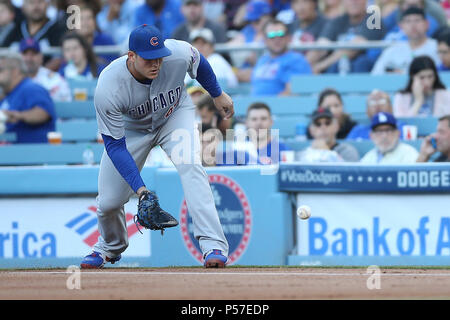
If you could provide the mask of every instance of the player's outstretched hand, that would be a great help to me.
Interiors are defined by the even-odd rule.
[[[216,107],[224,118],[226,120],[231,119],[234,114],[234,111],[233,102],[230,96],[224,92],[221,92],[223,93],[219,96],[213,99]]]

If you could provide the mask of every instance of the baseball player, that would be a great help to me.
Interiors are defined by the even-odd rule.
[[[215,105],[225,118],[230,118],[234,115],[233,103],[230,97],[222,91],[210,66],[205,58],[187,42],[170,39],[164,40],[160,31],[153,26],[143,25],[133,30],[129,38],[129,53],[115,60],[103,70],[99,77],[94,100],[99,131],[102,135],[106,150],[102,157],[99,171],[97,205],[98,225],[100,236],[91,254],[86,256],[81,263],[81,268],[101,268],[107,262],[116,263],[128,246],[127,228],[124,210],[124,205],[133,193],[137,193],[139,200],[137,220],[141,225],[151,229],[161,229],[177,226],[178,221],[169,214],[160,208],[156,194],[147,189],[141,177],[140,172],[151,149],[158,145],[166,152],[174,164],[180,176],[188,208],[192,218],[194,229],[194,235],[199,242],[203,254],[205,267],[224,267],[227,260],[228,244],[222,229],[207,176],[201,164],[199,136],[195,116],[195,107],[185,89],[184,82],[186,72],[203,86],[214,99]],[[182,130],[189,139],[181,142],[188,146],[190,158],[175,159],[171,152],[179,149],[180,141],[173,138],[172,133]]]

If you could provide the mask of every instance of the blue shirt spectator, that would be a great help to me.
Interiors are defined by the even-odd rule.
[[[288,29],[287,25],[280,21],[276,20],[271,20],[266,24],[264,29],[265,37],[265,43],[268,53],[260,57],[257,61],[252,71],[251,76],[252,94],[257,95],[289,95],[291,90],[290,87],[290,80],[293,74],[309,74],[312,72],[309,63],[303,55],[288,49],[290,38],[288,35]]]
[[[103,32],[111,36],[118,45],[126,42],[133,27],[133,18],[138,5],[132,0],[122,0],[118,3],[112,0],[108,0],[107,3],[98,14],[96,18],[97,24],[102,31]]]
[[[20,121],[13,123],[7,123],[7,132],[12,132],[16,134],[16,143],[47,143],[47,133],[51,131],[55,131],[55,124],[56,116],[54,108],[54,104],[49,94],[46,89],[33,81],[29,78],[24,78],[12,91],[7,94],[3,100],[0,100],[0,110],[4,110],[13,112],[16,111],[21,112],[30,110],[36,107],[38,107],[44,110],[50,115],[50,119],[46,122],[38,125],[26,123],[25,121]]]
[[[152,1],[147,1],[136,9],[133,21],[133,27],[145,24],[153,25],[161,31],[165,39],[169,38],[179,24],[184,23],[184,17],[181,12],[181,2],[178,0]],[[149,2],[155,3],[152,6]]]
[[[296,74],[311,74],[311,68],[308,62],[302,54],[290,51],[289,51],[279,56],[263,55],[257,62],[256,66],[254,67],[251,81],[252,87],[252,94],[257,95],[276,95],[281,93],[284,91],[292,76]]]
[[[235,125],[235,132],[237,137],[236,141],[230,148],[225,148],[222,152],[217,153],[217,165],[241,165],[256,164],[265,165],[279,163],[281,160],[281,152],[291,149],[287,146],[279,141],[278,137],[273,134],[272,129],[273,122],[272,118],[271,111],[268,105],[262,102],[255,102],[248,107],[247,112],[245,125],[246,129],[241,132]],[[246,135],[244,140],[239,134],[239,132]],[[226,143],[226,147],[230,145]]]
[[[352,130],[347,134],[346,140],[370,140],[370,136],[369,134],[371,130],[370,121],[374,115],[380,112],[392,113],[393,111],[390,97],[388,93],[386,92],[375,89],[368,95],[367,102],[366,111],[368,118],[367,124],[358,124],[352,128]],[[404,123],[397,121],[397,127],[400,132],[400,138],[402,138],[403,133],[403,129]]]
[[[277,140],[271,141],[264,147],[258,149],[254,148],[250,141],[247,141],[242,148],[234,146],[231,150],[226,150],[222,151],[219,155],[219,160],[221,157],[221,162],[217,162],[217,166],[225,166],[248,165],[267,165],[279,163],[281,162],[281,155],[282,151],[292,150],[287,145]],[[276,150],[276,146],[271,145],[275,143],[278,144],[278,150]]]

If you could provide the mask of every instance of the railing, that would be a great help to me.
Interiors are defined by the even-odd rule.
[[[382,49],[387,47],[392,44],[392,42],[386,41],[369,41],[362,43],[347,43],[349,42],[335,41],[337,42],[319,43],[313,43],[290,45],[289,48],[297,51],[318,50],[325,50],[346,49],[361,50],[381,48]],[[236,44],[229,44],[223,43],[215,45],[215,51],[219,53],[226,53],[242,51],[255,51],[260,52],[266,49],[265,45],[258,43]],[[114,54],[121,55],[126,53],[124,46],[118,45],[114,45],[112,46],[95,46],[93,51],[97,54]],[[42,49],[42,53],[46,55],[61,55],[61,47],[49,47]],[[10,48],[0,48],[0,55],[10,51]]]

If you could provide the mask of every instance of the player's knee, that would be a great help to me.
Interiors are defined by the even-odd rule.
[[[110,199],[103,197],[98,197],[98,198],[97,202],[99,211],[104,214],[108,214],[110,212],[114,212],[121,209],[125,202],[124,201],[120,201],[119,202],[117,198],[110,198]]]
[[[204,176],[206,176],[206,174],[202,166],[198,164],[182,164],[178,166],[177,165],[177,170],[180,175],[192,174],[196,175],[197,174]]]

